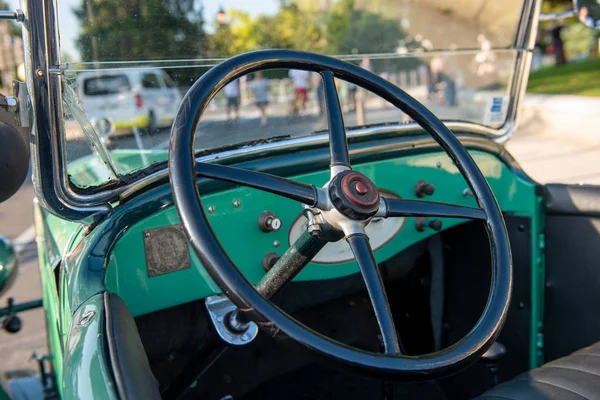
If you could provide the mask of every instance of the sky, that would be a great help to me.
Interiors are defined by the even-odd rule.
[[[253,16],[261,14],[273,15],[277,11],[279,4],[278,0],[223,0],[219,1],[211,0],[196,0],[204,4],[204,20],[209,22],[205,24],[205,28],[210,28],[211,23],[216,17],[218,10],[222,7],[225,9],[233,8],[243,10]],[[79,53],[75,46],[75,42],[79,34],[79,24],[71,9],[78,7],[82,4],[82,0],[58,0],[59,8],[59,27],[61,39],[61,49],[72,57],[79,61]],[[19,0],[7,0],[8,6],[15,9],[19,8]]]

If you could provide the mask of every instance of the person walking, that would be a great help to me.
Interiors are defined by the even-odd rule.
[[[266,126],[268,121],[267,114],[267,107],[269,103],[269,83],[267,79],[263,75],[261,71],[254,73],[254,80],[249,84],[254,93],[256,106],[259,108],[261,115],[261,126]]]
[[[236,123],[239,119],[240,93],[240,87],[239,80],[236,79],[228,84],[223,88],[223,91],[227,101],[227,122],[230,122],[231,118],[231,113],[233,112]]]
[[[289,77],[292,79],[294,87],[294,104],[293,113],[297,115],[300,111],[304,112],[306,108],[307,99],[308,95],[310,71],[290,69],[289,72]]]

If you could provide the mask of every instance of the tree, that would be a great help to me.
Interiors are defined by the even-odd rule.
[[[210,40],[211,55],[215,57],[229,57],[243,52],[261,49],[274,48],[292,49],[310,51],[317,51],[323,46],[320,42],[322,35],[314,13],[303,11],[294,3],[283,3],[277,14],[271,16],[263,15],[253,18],[247,13],[237,10],[229,10],[230,23],[222,26],[217,26],[215,31]]]
[[[395,53],[401,42],[408,49],[419,48],[421,44],[409,39],[397,19],[386,18],[380,14],[360,8],[355,0],[339,0],[328,14],[326,24],[326,34],[327,42],[326,51],[330,54],[362,54],[385,53]],[[413,69],[420,63],[416,58],[372,60],[374,70],[385,70],[389,72],[394,70]]]
[[[386,18],[377,13],[356,8],[355,0],[341,0],[333,9],[327,19],[327,30],[328,50],[334,54],[360,53],[384,53],[395,52],[399,42],[407,36],[398,21]]]
[[[553,21],[551,22],[541,22],[540,27],[549,31],[555,60],[555,65],[561,65],[566,63],[566,59],[563,40],[562,37],[562,32],[564,27],[563,22],[565,21]],[[542,13],[551,13],[563,11],[570,9],[572,9],[573,4],[571,0],[549,0],[542,3]]]
[[[196,58],[205,55],[205,35],[203,29],[202,8],[196,6],[194,0],[82,0],[80,7],[73,10],[81,22],[81,34],[77,43],[83,61],[151,60],[156,59]]]

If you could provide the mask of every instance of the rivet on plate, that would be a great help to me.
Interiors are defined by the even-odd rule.
[[[218,323],[223,322],[223,316],[219,315],[218,317],[217,315],[217,321],[220,322]]]
[[[274,248],[275,247],[279,247],[280,246],[280,242],[277,240],[276,239],[273,243]]]
[[[215,209],[215,207],[213,206],[209,206],[208,208],[208,212],[210,213],[214,213]]]
[[[239,208],[241,204],[241,203],[238,199],[234,199],[233,202],[232,201],[234,207]]]
[[[245,334],[241,336],[241,340],[244,341],[245,341],[249,340],[249,336],[246,334]]]
[[[39,77],[43,77],[44,75],[44,71],[40,69],[36,70],[36,75]]]
[[[436,163],[436,167],[439,168],[441,168],[442,165],[440,161],[437,161]]]

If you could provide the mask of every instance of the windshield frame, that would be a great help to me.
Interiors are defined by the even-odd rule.
[[[58,24],[58,0],[43,2],[32,0],[23,0],[26,23],[23,30],[27,84],[35,117],[32,135],[35,139],[32,160],[35,175],[34,186],[43,206],[55,214],[71,220],[95,220],[110,211],[110,202],[118,201],[124,193],[130,195],[167,175],[166,161],[91,188],[80,188],[72,183],[67,172],[66,139],[63,117],[62,84]],[[525,93],[539,16],[541,0],[525,0],[511,49],[517,50],[515,68],[509,87],[510,100],[504,125],[497,129],[469,122],[443,120],[452,131],[479,134],[499,143],[507,141],[516,127],[519,106]],[[272,151],[292,146],[296,148],[315,145],[322,142],[326,135],[317,133],[303,137],[278,140],[247,147],[243,144],[225,149],[211,149],[201,160],[235,158],[244,153],[255,154],[254,150],[262,152],[266,150]],[[355,137],[370,138],[397,133],[423,131],[416,123],[399,123],[379,126],[348,128],[347,133],[350,141]]]

